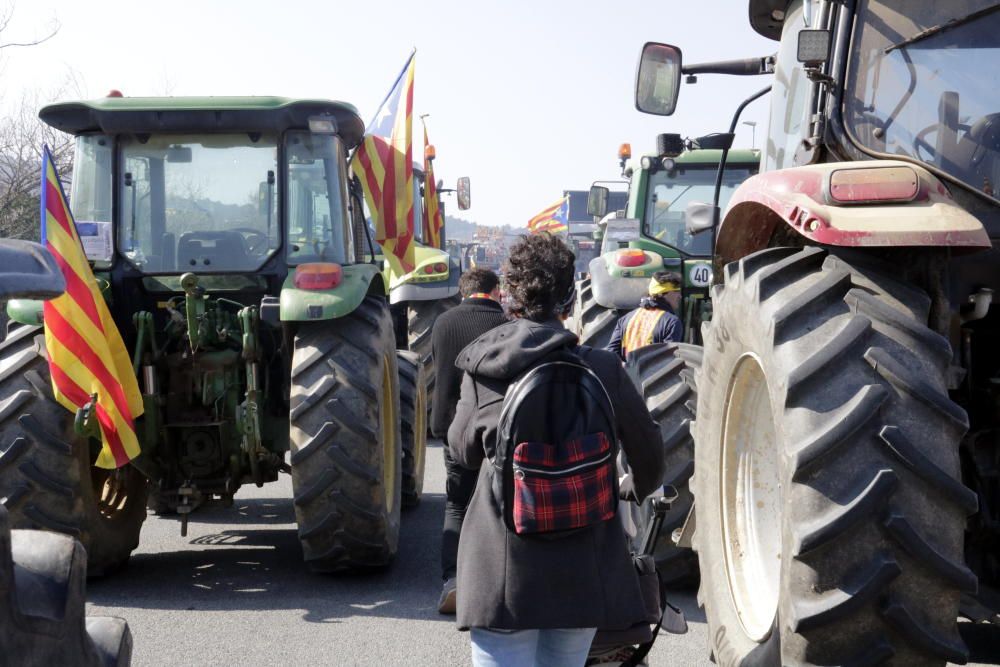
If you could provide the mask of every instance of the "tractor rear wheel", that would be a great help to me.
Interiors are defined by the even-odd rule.
[[[291,461],[294,505],[305,561],[313,571],[324,572],[385,566],[390,563],[398,548],[401,498],[401,464],[399,384],[392,321],[384,299],[368,296],[353,313],[332,321],[301,324],[295,337],[291,374],[290,419]]]
[[[68,536],[33,530],[11,530],[7,511],[0,506],[0,628],[0,654],[20,665],[41,667],[45,665],[78,665],[82,667],[127,667],[131,661],[132,639],[127,623],[123,619],[110,617],[85,617],[87,562],[87,553],[79,542]]]
[[[575,306],[574,325],[579,338],[580,344],[602,349],[606,347],[611,337],[618,319],[618,314],[617,310],[606,308],[597,303],[594,297],[591,278],[586,278],[579,283]]]
[[[461,296],[457,294],[447,298],[430,301],[411,301],[409,313],[409,349],[418,354],[425,369],[427,401],[426,406],[429,414],[431,408],[436,376],[432,356],[432,334],[434,323],[440,315],[461,303]]]
[[[767,249],[725,266],[725,285],[713,288],[714,316],[707,330],[702,367],[697,374],[696,460],[693,485],[697,520],[693,539],[701,564],[700,600],[704,604],[715,660],[720,664],[942,665],[968,658],[956,624],[960,594],[976,590],[977,580],[962,560],[965,517],[976,510],[977,498],[960,480],[958,443],[969,425],[965,412],[949,399],[946,378],[952,355],[948,341],[927,327],[930,298],[894,277],[894,270],[860,254],[848,262],[817,247]]]
[[[679,586],[696,582],[698,570],[697,557],[693,550],[676,546],[672,540],[673,531],[683,525],[691,509],[692,497],[689,484],[694,468],[694,445],[690,430],[697,400],[694,373],[701,363],[702,347],[680,343],[661,343],[640,348],[629,354],[626,369],[642,396],[650,413],[659,426],[663,442],[666,466],[663,483],[674,487],[678,495],[664,519],[654,554],[663,583]],[[638,540],[643,539],[648,524],[652,517],[648,504],[644,503],[639,511]]]
[[[89,573],[93,577],[107,574],[124,565],[138,544],[141,527],[146,515],[147,479],[130,464],[114,471],[93,467],[98,445],[75,435],[72,414],[54,400],[41,327],[22,326],[15,329],[0,346],[0,501],[8,510],[12,526],[60,532],[79,539],[87,550]]]
[[[397,362],[399,370],[400,390],[400,412],[402,451],[402,501],[404,509],[415,507],[419,504],[422,492],[426,454],[427,432],[427,392],[425,374],[426,370],[415,352],[397,351]]]

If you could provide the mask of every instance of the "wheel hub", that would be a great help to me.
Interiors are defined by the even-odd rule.
[[[757,358],[748,354],[739,360],[733,373],[727,397],[722,433],[721,484],[722,529],[727,576],[734,605],[745,633],[755,641],[764,641],[772,628],[778,607],[781,565],[781,489],[775,423],[765,375]]]

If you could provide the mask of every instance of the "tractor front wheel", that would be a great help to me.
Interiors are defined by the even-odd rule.
[[[417,354],[413,352],[397,351],[400,385],[400,413],[402,448],[402,501],[404,509],[415,507],[419,504],[422,492],[426,454],[427,432],[427,391],[425,375],[426,371]]]
[[[97,444],[77,436],[74,431],[72,414],[54,400],[42,328],[25,326],[16,328],[0,346],[0,501],[8,509],[12,527],[47,530],[67,534],[80,540],[86,549],[89,575],[96,576],[107,574],[124,565],[138,544],[141,527],[146,515],[147,479],[130,464],[114,471],[93,467]]]
[[[606,308],[598,303],[594,298],[592,280],[588,278],[579,282],[573,318],[575,328],[579,338],[580,344],[601,349],[605,348],[610,340],[619,316],[617,310]]]
[[[390,564],[398,548],[401,499],[401,454],[399,385],[392,319],[384,299],[368,296],[353,313],[332,321],[300,324],[294,342],[291,375],[290,418],[291,461],[294,505],[305,561],[313,571],[322,572],[379,567]]]
[[[704,604],[714,656],[719,665],[940,665],[965,662],[968,653],[958,633],[956,620],[961,593],[976,591],[977,579],[962,560],[965,517],[977,508],[977,496],[961,483],[958,443],[968,426],[967,414],[949,398],[946,378],[952,355],[948,341],[927,327],[929,297],[894,277],[893,269],[860,255],[848,262],[817,247],[766,249],[726,266],[725,285],[713,288],[714,317],[707,330],[702,367],[696,375],[698,394],[694,483],[696,522],[694,541],[701,567],[700,601]]]
[[[691,431],[697,399],[694,374],[701,362],[702,347],[680,343],[659,343],[640,348],[629,354],[626,369],[642,396],[650,413],[659,426],[664,447],[665,465],[664,484],[672,486],[678,494],[663,522],[654,555],[660,575],[664,583],[676,586],[690,585],[697,581],[698,566],[696,554],[690,549],[676,546],[672,539],[673,531],[684,524],[693,504],[689,484],[694,468],[694,447]],[[652,515],[648,504],[644,503],[636,512],[638,513],[638,540],[643,538]]]
[[[457,294],[447,298],[430,301],[410,301],[409,306],[409,349],[418,354],[419,358],[425,369],[427,400],[426,404],[428,412],[430,411],[436,377],[432,356],[432,333],[434,324],[440,315],[461,303],[461,296]]]

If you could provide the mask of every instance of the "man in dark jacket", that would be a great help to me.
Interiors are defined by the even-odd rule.
[[[683,326],[676,314],[681,298],[681,277],[677,273],[662,271],[654,274],[648,286],[648,295],[641,300],[639,307],[619,319],[606,348],[617,354],[622,361],[635,349],[656,343],[671,342],[680,342],[683,337]]]
[[[664,463],[660,432],[615,354],[577,345],[577,338],[560,323],[573,301],[573,253],[557,238],[542,234],[523,238],[512,250],[506,266],[506,293],[510,312],[516,320],[485,333],[461,352],[456,365],[465,372],[461,396],[448,438],[453,458],[459,463],[480,473],[461,536],[458,559],[458,626],[472,631],[473,664],[526,665],[538,664],[583,665],[597,627],[623,629],[648,619],[622,524],[617,517],[548,541],[509,533],[490,488],[489,466],[482,461],[495,455],[499,414],[505,391],[513,379],[540,359],[564,348],[574,349],[597,375],[614,401],[617,434],[632,471],[633,488],[621,490],[641,500],[661,485]]]
[[[455,360],[462,349],[485,332],[508,321],[499,302],[499,279],[494,272],[481,268],[473,268],[464,273],[459,279],[459,288],[463,298],[462,303],[439,316],[432,331],[432,354],[437,378],[432,403],[431,430],[434,436],[446,439],[449,426],[454,418],[463,371],[455,367]],[[462,467],[453,460],[446,441],[444,451],[446,470],[446,503],[441,552],[442,573],[445,582],[439,603],[440,613],[455,613],[456,566],[459,536],[468,503],[475,488],[477,473]]]

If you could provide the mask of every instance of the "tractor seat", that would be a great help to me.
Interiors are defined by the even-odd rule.
[[[200,232],[189,232],[182,234],[178,242],[177,253],[177,270],[238,270],[245,267],[247,258],[247,249],[243,236],[237,232],[225,231],[204,231]]]

